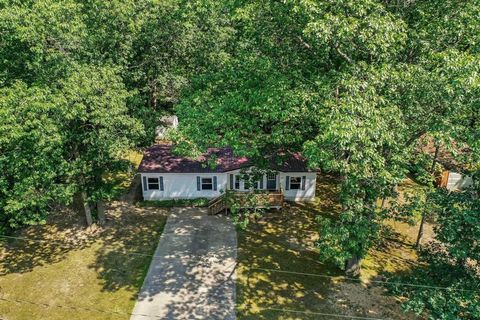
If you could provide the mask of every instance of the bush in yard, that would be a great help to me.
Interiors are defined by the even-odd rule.
[[[164,200],[146,201],[142,201],[138,202],[138,205],[142,207],[190,207],[188,206],[197,207],[204,207],[208,205],[209,200],[206,198],[196,198],[194,199],[176,199]]]
[[[234,192],[227,190],[224,201],[226,201],[227,204],[233,217],[233,221],[236,227],[242,230],[245,230],[251,222],[255,221],[261,217],[265,214],[265,209],[268,205],[268,200],[263,196],[265,193],[260,191],[256,191],[239,195]]]

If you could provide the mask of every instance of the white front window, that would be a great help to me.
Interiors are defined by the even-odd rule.
[[[267,181],[266,188],[269,190],[276,190],[277,188],[277,177],[276,173],[270,173],[268,174],[267,175]]]
[[[159,178],[155,177],[153,178],[148,178],[148,190],[159,190],[160,188]]]
[[[302,178],[300,177],[290,177],[290,189],[295,190],[300,190],[301,188]]]
[[[204,190],[213,190],[213,179],[211,178],[202,178],[201,181],[201,189]]]

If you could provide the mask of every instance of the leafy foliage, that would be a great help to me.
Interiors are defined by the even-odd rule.
[[[431,154],[418,148],[419,142],[426,136],[451,151],[456,162],[463,164],[466,171],[478,163],[478,123],[478,49],[475,42],[477,25],[474,18],[479,9],[478,4],[447,1],[438,6],[436,2],[384,1],[240,1],[233,4],[232,19],[237,33],[231,48],[231,57],[222,67],[196,77],[176,108],[181,120],[177,141],[183,144],[182,150],[197,150],[213,145],[233,147],[237,154],[250,156],[260,165],[263,157],[282,150],[303,152],[312,167],[339,173],[342,178],[341,199],[342,213],[333,220],[321,220],[319,246],[322,260],[335,262],[343,268],[345,260],[363,257],[371,246],[381,240],[382,222],[387,218],[409,219],[419,211],[407,209],[394,215],[377,206],[377,200],[393,196],[396,185],[411,171],[427,185],[432,186],[436,178],[438,163]],[[432,201],[424,197],[417,205]],[[454,152],[460,149],[469,150],[461,154]]]
[[[122,159],[122,153],[129,148],[133,147],[132,143],[138,135],[142,134],[142,127],[140,122],[127,114],[126,101],[128,94],[116,72],[110,68],[93,68],[80,66],[66,79],[59,84],[64,100],[64,106],[62,110],[62,129],[64,144],[64,158],[68,159],[70,168],[69,177],[71,182],[77,184],[80,189],[86,191],[94,201],[108,196],[104,179],[105,173],[113,173],[123,168],[122,164],[126,165]]]
[[[229,145],[239,155],[249,156],[261,169],[265,169],[268,157],[278,153],[303,152],[312,167],[337,173],[341,179],[341,213],[330,220],[320,220],[319,246],[322,260],[331,261],[342,267],[346,260],[360,260],[382,237],[382,223],[387,218],[410,219],[423,212],[433,212],[439,221],[437,236],[443,250],[429,249],[421,254],[428,267],[418,271],[425,283],[454,280],[468,261],[477,259],[478,230],[472,226],[477,219],[478,203],[467,193],[445,195],[431,191],[439,161],[418,145],[425,137],[450,152],[455,162],[465,174],[475,174],[480,164],[480,103],[479,5],[477,1],[456,1],[296,0],[280,1],[142,0],[112,1],[92,0],[34,1],[0,0],[0,224],[1,231],[43,221],[53,205],[71,202],[75,192],[83,194],[85,208],[112,196],[112,189],[105,177],[122,170],[125,164],[121,156],[124,149],[152,144],[159,116],[175,112],[180,117],[180,127],[172,136],[183,153],[197,154],[207,147]],[[476,317],[478,306],[470,302],[471,296],[458,296],[450,302],[444,294],[405,290],[408,307],[418,312],[429,311],[435,318]],[[379,199],[394,198],[396,185],[409,173],[427,186],[427,193],[395,211],[378,206]],[[432,270],[440,270],[446,274],[442,280],[428,276]],[[475,282],[466,276],[457,281],[467,286]]]
[[[127,149],[152,143],[158,119],[178,100],[180,91],[186,87],[194,76],[214,66],[220,66],[229,58],[223,49],[232,32],[223,5],[209,1],[101,1],[97,0],[31,1],[0,0],[0,51],[1,129],[4,133],[0,147],[2,172],[0,198],[0,220],[3,225],[12,228],[43,221],[51,206],[57,203],[71,203],[75,193],[82,193],[86,208],[113,195],[112,181],[104,178],[124,169],[127,164],[120,155]]]
[[[241,230],[246,230],[250,223],[262,217],[267,209],[264,208],[268,207],[268,199],[264,196],[268,194],[261,190],[253,190],[247,193],[238,194],[230,190],[226,190],[224,202],[225,201],[232,215],[232,219],[235,226]]]
[[[470,190],[460,192],[448,193],[443,190],[436,190],[429,198],[429,215],[435,215],[437,223],[435,228],[436,236],[435,241],[430,243],[420,251],[420,260],[422,264],[407,275],[400,279],[400,282],[415,283],[425,288],[400,286],[392,287],[392,291],[408,298],[404,304],[405,309],[420,314],[428,314],[430,319],[474,319],[480,317],[480,279],[478,267],[480,259],[478,239],[480,220],[480,202],[476,194]]]
[[[1,173],[0,178],[0,232],[10,229],[43,221],[50,207],[59,202],[64,202],[72,191],[61,183],[61,179],[67,170],[67,164],[62,156],[62,135],[55,119],[51,117],[60,101],[49,90],[37,88],[29,88],[25,83],[17,82],[10,87],[0,89],[0,169]]]
[[[166,200],[146,201],[142,201],[137,204],[141,206],[144,207],[190,207],[188,206],[197,207],[204,207],[208,205],[209,200],[206,198],[196,198],[194,199],[176,199]]]

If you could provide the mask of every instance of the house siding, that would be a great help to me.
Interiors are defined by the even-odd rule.
[[[290,172],[286,173],[282,172],[280,174],[280,184],[284,194],[285,199],[291,201],[311,201],[315,197],[316,179],[316,173],[312,172]],[[291,177],[301,177],[305,176],[306,180],[305,181],[305,190],[300,189],[296,190],[286,190],[286,176]]]
[[[225,190],[227,181],[226,178],[226,174],[222,173],[203,173],[199,174],[193,173],[141,173],[142,179],[142,191],[144,200],[156,200],[179,199],[210,198],[214,198],[220,195],[222,190]],[[164,191],[156,190],[145,190],[143,177],[160,177],[161,175],[163,178]],[[197,176],[204,178],[210,178],[217,177],[217,190],[197,190]]]
[[[225,190],[230,189],[229,180],[230,174],[240,174],[240,170],[218,173],[141,173],[142,189],[144,200],[192,199],[197,198],[214,198],[222,194]],[[291,201],[311,201],[315,196],[316,172],[279,172],[279,186],[277,182],[277,189],[280,187],[284,193],[285,199]],[[217,180],[217,190],[197,190],[197,176],[213,178],[215,175]],[[305,190],[286,190],[285,185],[287,176],[292,177],[305,177]],[[146,190],[143,177],[163,177],[163,182],[164,190]],[[240,187],[239,191],[247,191],[243,181],[240,181]],[[266,175],[263,178],[263,187],[266,188]]]

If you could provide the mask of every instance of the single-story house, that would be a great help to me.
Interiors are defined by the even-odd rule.
[[[270,191],[282,191],[284,200],[299,201],[309,201],[315,197],[316,171],[310,170],[304,157],[297,153],[293,153],[280,157],[281,162],[271,161],[271,173],[265,175],[253,186],[249,186],[249,182],[242,180],[242,173],[253,166],[246,157],[235,157],[231,148],[210,148],[207,152],[196,159],[192,159],[172,154],[172,144],[157,144],[147,149],[138,170],[141,177],[143,196],[144,200],[187,199],[200,198],[217,198],[227,190],[234,190],[240,192],[248,192],[254,189]],[[208,164],[208,160],[216,162],[214,166]]]

